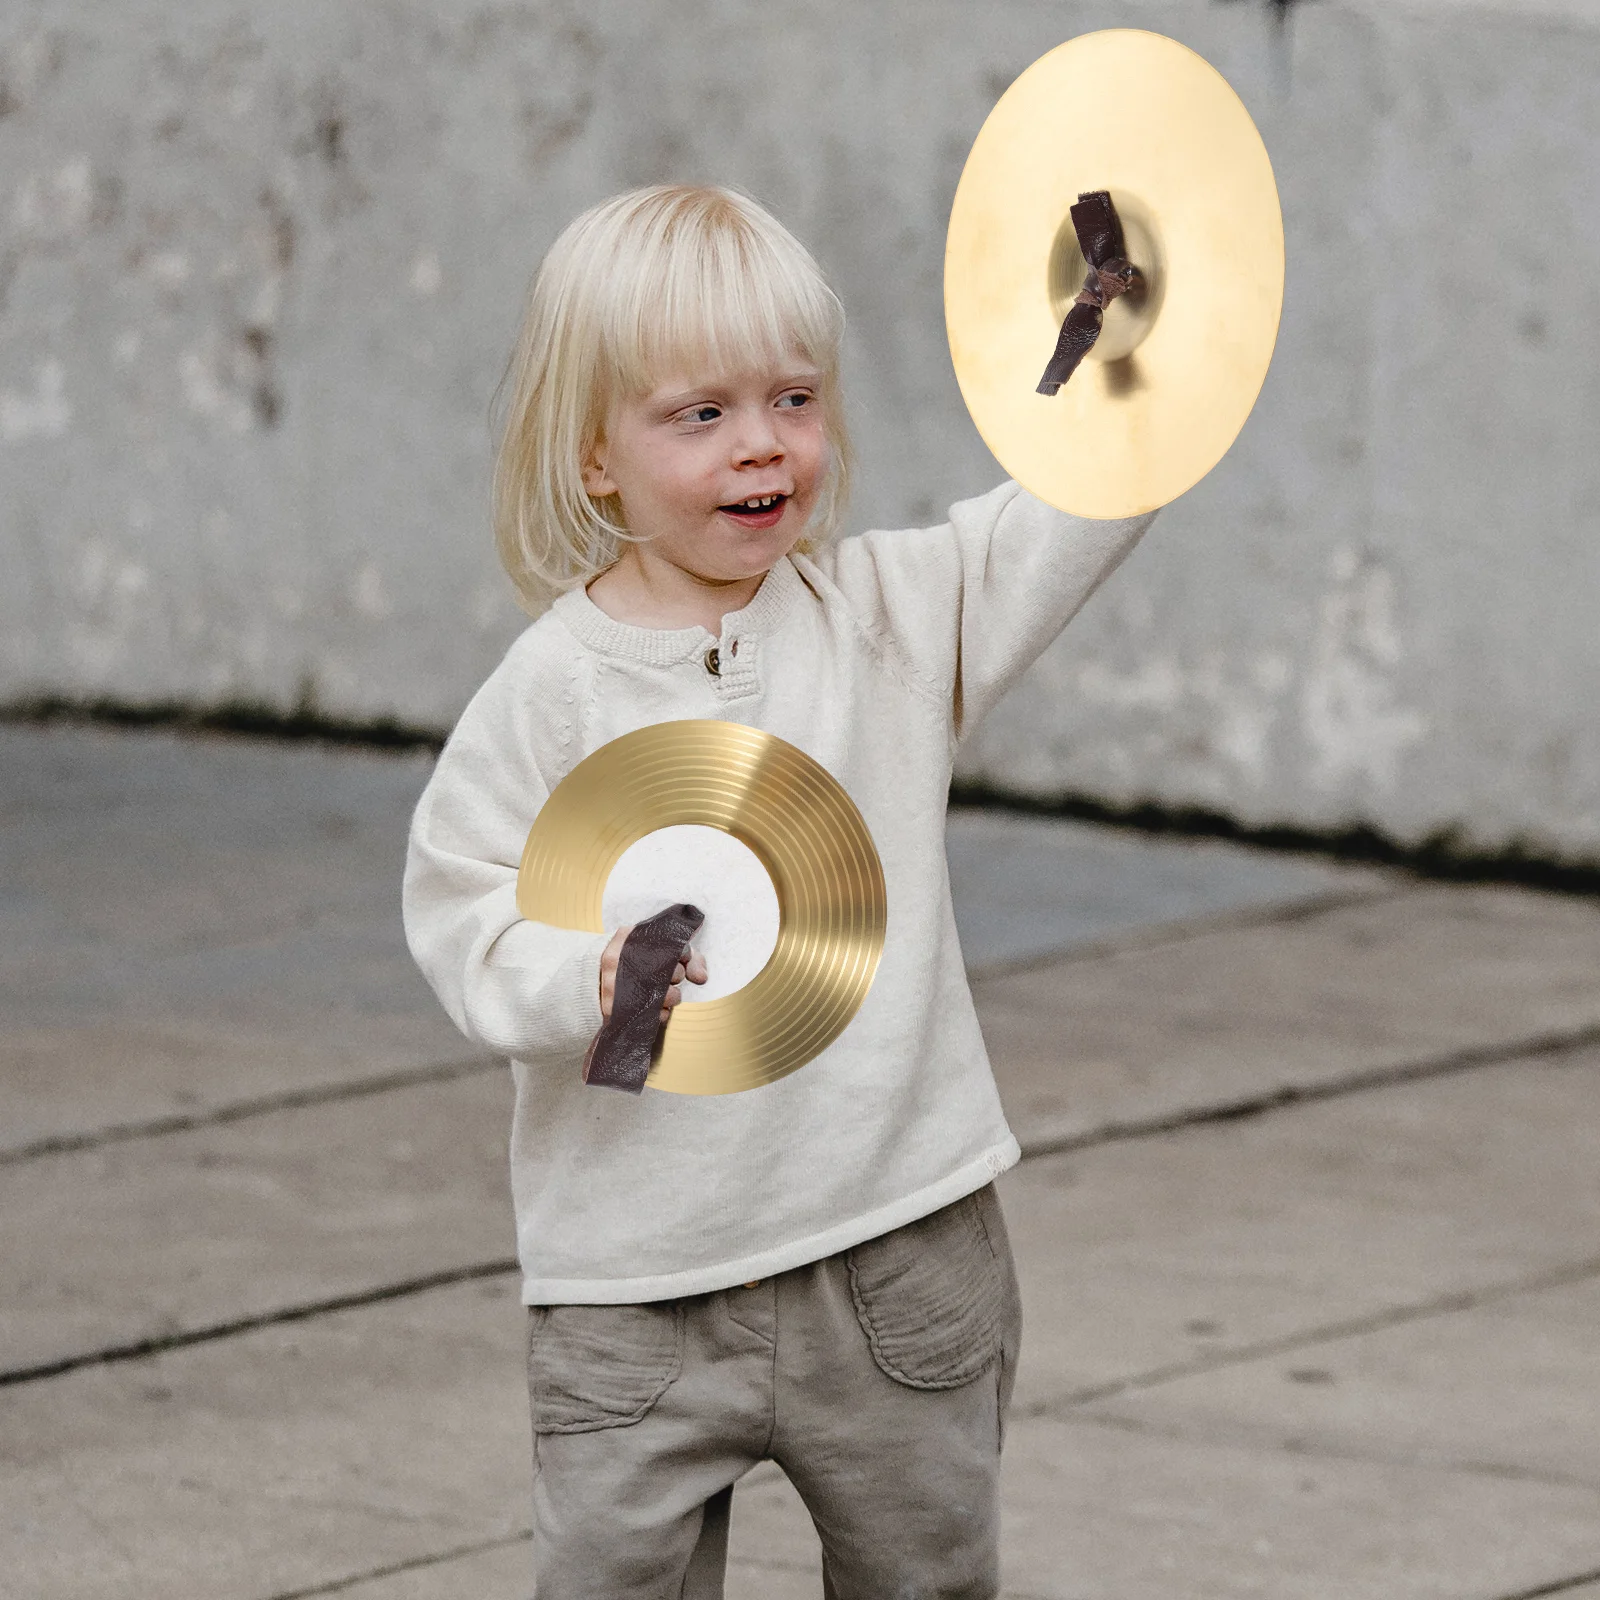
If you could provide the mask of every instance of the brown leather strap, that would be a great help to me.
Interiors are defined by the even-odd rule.
[[[677,965],[688,960],[690,939],[704,921],[704,913],[692,905],[676,904],[631,928],[619,954],[611,1012],[591,1042],[583,1062],[583,1082],[638,1093],[642,1092],[661,1027],[660,1012]]]
[[[1065,317],[1055,350],[1036,389],[1039,394],[1054,395],[1070,377],[1095,343],[1102,328],[1104,308],[1115,298],[1130,291],[1138,280],[1138,269],[1125,258],[1121,225],[1108,190],[1081,193],[1070,213],[1079,245],[1088,266],[1086,281]]]

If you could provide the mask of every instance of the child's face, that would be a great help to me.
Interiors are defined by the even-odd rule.
[[[818,395],[819,374],[801,361],[792,366],[703,382],[679,373],[645,396],[617,404],[584,469],[584,485],[591,496],[619,495],[629,530],[648,539],[650,554],[700,578],[718,582],[763,574],[801,538],[827,469],[828,449]]]

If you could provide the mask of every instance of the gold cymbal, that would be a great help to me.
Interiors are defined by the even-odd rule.
[[[973,144],[953,202],[946,244],[945,307],[951,356],[964,400],[985,443],[1010,475],[1043,500],[1078,515],[1107,519],[1152,510],[1188,490],[1218,462],[1238,435],[1263,384],[1277,336],[1284,282],[1283,220],[1270,160],[1249,113],[1225,79],[1198,54],[1159,34],[1119,28],[1080,36],[1047,53],[1022,73],[995,105]],[[1147,281],[1145,294],[1111,302],[1098,343],[1058,395],[1034,392],[1086,269],[1068,213],[1081,192],[1109,189],[1123,225],[1128,255]]]
[[[605,881],[626,848],[647,834],[671,825],[700,824],[731,833],[756,854],[772,879],[780,910],[778,939],[769,961],[747,985],[721,998],[674,1007],[647,1083],[656,1088],[686,1094],[722,1094],[769,1084],[812,1060],[845,1029],[866,996],[881,957],[886,923],[885,882],[879,857],[861,814],[837,780],[802,750],[764,731],[717,720],[679,720],[649,726],[611,741],[579,763],[555,789],[533,822],[520,865],[516,903],[524,918],[563,927],[601,933]]]

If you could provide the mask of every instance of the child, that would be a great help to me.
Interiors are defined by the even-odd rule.
[[[942,834],[954,748],[1132,547],[1150,519],[1091,523],[1056,512],[1012,484],[954,507],[942,527],[834,540],[850,461],[837,373],[843,312],[809,255],[766,211],[723,189],[660,187],[618,196],[577,219],[553,246],[535,281],[516,353],[495,489],[503,561],[529,609],[558,594],[469,703],[414,816],[404,891],[410,949],[460,1029],[513,1060],[516,1094],[511,1153],[535,1440],[534,1550],[540,1600],[721,1595],[731,1485],[758,1461],[776,1459],[803,1497],[821,1536],[828,1596],[850,1600],[996,1594],[999,1443],[1017,1355],[1021,1313],[993,1178],[1019,1159],[985,1056],[953,922]],[[872,989],[849,1028],[813,1062],[765,1088],[714,1097],[610,1093],[579,1081],[584,1050],[607,1012],[621,939],[523,921],[515,903],[517,865],[531,822],[553,788],[586,754],[638,727],[679,718],[727,718],[793,742],[838,777],[864,816],[882,859],[889,903],[886,943]],[[706,980],[697,956],[678,980]]]

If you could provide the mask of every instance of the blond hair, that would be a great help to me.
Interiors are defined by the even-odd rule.
[[[848,490],[851,454],[839,389],[839,353],[844,311],[810,254],[774,217],[753,200],[725,188],[663,185],[630,191],[597,205],[571,222],[548,251],[533,281],[519,335],[497,395],[507,392],[493,482],[493,518],[498,552],[525,609],[535,613],[553,597],[612,565],[635,534],[626,527],[618,496],[590,497],[581,470],[614,402],[641,395],[686,365],[697,376],[718,377],[770,367],[801,356],[821,373],[817,391],[831,463],[800,548],[811,548],[835,534]]]

